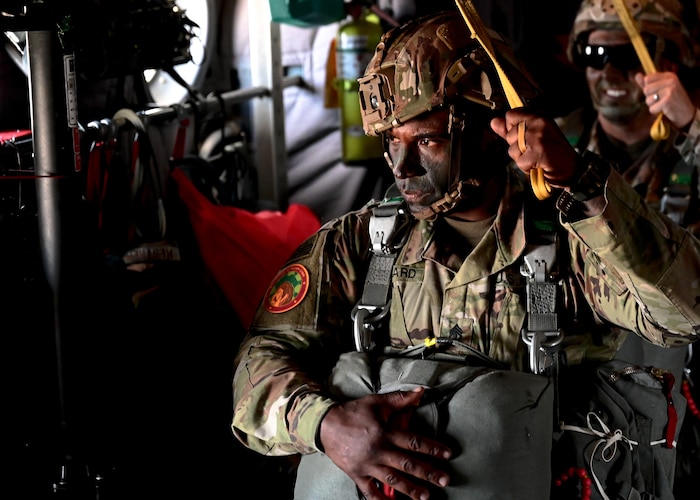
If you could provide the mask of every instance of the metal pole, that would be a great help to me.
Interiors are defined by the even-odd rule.
[[[65,421],[60,326],[60,318],[57,293],[61,283],[61,254],[60,235],[61,231],[59,180],[60,173],[57,161],[56,125],[52,79],[53,47],[54,34],[46,31],[29,31],[27,37],[26,51],[28,56],[30,96],[30,111],[34,153],[34,166],[36,178],[37,206],[40,237],[42,244],[42,261],[47,281],[53,292],[58,366],[59,397],[62,427],[65,427]]]
[[[286,210],[288,204],[286,152],[282,75],[280,28],[279,24],[271,21],[269,2],[259,2],[253,7],[249,8],[251,61],[255,61],[251,69],[251,77],[252,85],[270,88],[270,98],[252,101],[252,129],[255,161],[261,178],[269,182],[260,182],[259,195],[262,200],[272,201],[279,210]]]
[[[66,380],[66,332],[70,329],[69,294],[77,290],[80,274],[74,266],[68,266],[67,251],[69,243],[76,243],[75,228],[78,220],[77,211],[76,171],[79,167],[79,142],[75,80],[74,55],[61,46],[57,31],[38,30],[27,32],[26,52],[28,65],[29,98],[34,157],[34,163],[39,239],[44,276],[51,291],[56,360],[58,400],[63,459],[59,478],[53,485],[54,492],[64,495],[68,488],[69,469],[73,468],[72,446],[68,423]],[[70,273],[72,286],[67,286],[64,277]]]

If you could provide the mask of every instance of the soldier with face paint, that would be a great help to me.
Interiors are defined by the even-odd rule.
[[[420,18],[384,34],[358,86],[365,132],[384,138],[386,161],[396,180],[384,201],[370,201],[364,208],[329,222],[298,248],[270,286],[236,358],[232,430],[242,444],[263,454],[318,456],[333,466],[296,479],[296,499],[490,498],[543,500],[548,495],[504,494],[506,482],[527,470],[526,482],[544,482],[543,489],[549,492],[549,451],[533,449],[531,455],[513,442],[508,453],[492,455],[493,442],[481,434],[501,419],[493,399],[485,396],[449,419],[453,425],[472,424],[480,431],[463,437],[460,450],[450,438],[413,425],[412,412],[430,392],[430,386],[372,394],[372,380],[365,380],[369,395],[339,396],[328,382],[338,362],[352,351],[371,359],[378,348],[403,353],[434,343],[445,347],[444,355],[477,357],[505,368],[501,375],[530,371],[533,360],[522,336],[529,312],[527,284],[522,273],[523,260],[536,245],[536,221],[558,235],[558,274],[550,269],[560,290],[561,349],[570,365],[614,359],[626,329],[659,345],[678,348],[695,341],[700,330],[700,310],[695,306],[700,295],[700,243],[679,225],[651,210],[608,161],[592,154],[580,155],[568,142],[554,120],[532,110],[539,94],[537,87],[513,57],[507,42],[492,32],[493,48],[526,106],[510,110],[497,69],[458,14],[451,12]],[[370,347],[357,340],[357,305],[386,285],[390,294]],[[533,168],[540,168],[552,194],[544,200],[535,197],[528,178]],[[294,284],[293,295],[284,308],[276,307],[275,293],[286,280]],[[482,470],[463,470],[457,466],[468,451],[479,462]],[[375,225],[385,209],[398,224],[393,230]],[[387,266],[376,268],[375,261],[382,262],[384,245],[398,253]],[[472,497],[470,487],[487,474],[493,479]],[[527,442],[535,428],[516,433]],[[474,416],[482,408],[488,418]]]

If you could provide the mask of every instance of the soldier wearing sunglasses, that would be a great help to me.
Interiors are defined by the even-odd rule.
[[[681,4],[676,0],[627,0],[628,10],[638,25],[643,39],[656,68],[656,73],[646,75],[629,37],[609,0],[583,0],[576,16],[570,38],[569,54],[571,62],[584,71],[590,93],[590,107],[577,110],[558,121],[572,144],[581,151],[590,150],[615,161],[623,175],[651,205],[678,222],[700,232],[700,210],[695,168],[700,162],[700,114],[691,97],[693,90],[684,88],[684,77],[696,64],[691,38],[684,24]],[[672,129],[670,138],[657,142],[651,138],[650,131],[658,113],[663,113]]]
[[[678,0],[625,0],[629,13],[635,21],[656,69],[655,73],[645,74],[634,47],[610,0],[583,0],[575,18],[569,41],[568,53],[570,61],[585,73],[591,104],[557,120],[570,142],[580,151],[590,150],[616,163],[619,171],[649,205],[700,235],[700,198],[698,194],[698,167],[700,163],[700,113],[692,96],[698,91],[690,86],[688,76],[696,65],[692,39],[683,20],[689,17]],[[630,335],[618,356],[645,366],[654,366],[672,369],[676,377],[676,390],[684,377],[687,382],[694,380],[696,398],[700,401],[700,351],[693,359],[691,351],[662,349],[640,341],[638,337]],[[700,419],[689,410],[686,415],[678,447],[676,486],[676,500],[696,498],[700,484],[700,465],[699,450]],[[655,141],[649,132],[659,113],[663,114],[671,129],[669,138]]]

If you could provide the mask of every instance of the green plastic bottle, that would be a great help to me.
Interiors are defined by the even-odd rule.
[[[338,93],[342,139],[342,154],[343,162],[351,165],[382,157],[383,153],[381,138],[365,135],[363,128],[358,93],[359,86],[357,80],[364,75],[365,70],[383,33],[379,18],[363,6],[349,6],[349,15],[339,28],[336,40],[336,61]]]

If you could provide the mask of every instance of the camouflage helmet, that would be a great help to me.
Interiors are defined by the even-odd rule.
[[[631,17],[635,20],[640,33],[652,35],[662,40],[671,42],[677,51],[676,61],[688,67],[694,67],[696,63],[691,36],[686,26],[683,22],[683,5],[677,0],[624,0]],[[574,45],[585,35],[594,30],[625,30],[616,11],[612,0],[582,0],[574,22],[569,40],[568,53],[570,61],[575,61],[575,50]]]
[[[415,19],[384,34],[379,42],[363,77],[359,79],[359,94],[364,130],[367,135],[376,135],[431,110],[447,105],[462,105],[468,102],[477,103],[493,110],[507,108],[508,102],[493,64],[476,39],[472,37],[464,20],[456,10]],[[510,47],[497,33],[489,30],[494,50],[498,55],[501,66],[523,101],[527,103],[539,97],[539,90],[525,70],[518,65]]]

